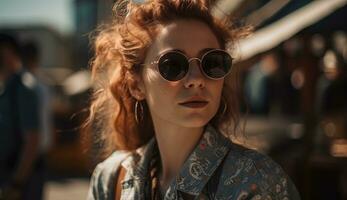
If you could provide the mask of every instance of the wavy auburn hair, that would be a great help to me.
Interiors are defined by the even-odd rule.
[[[231,20],[221,20],[215,17],[211,13],[212,1],[204,0],[149,0],[142,3],[138,3],[126,1],[120,1],[114,6],[115,17],[111,23],[100,27],[94,39],[94,47],[95,55],[91,62],[92,72],[92,78],[94,82],[94,88],[93,97],[90,109],[90,113],[87,123],[89,123],[99,139],[97,142],[103,142],[104,153],[110,153],[116,149],[129,150],[134,150],[148,142],[150,138],[154,135],[153,123],[145,99],[142,103],[143,107],[143,119],[138,123],[136,123],[134,109],[136,100],[130,93],[129,88],[133,87],[135,83],[134,76],[140,72],[142,67],[141,64],[145,58],[146,52],[148,48],[153,42],[161,26],[169,23],[175,20],[193,19],[201,21],[207,24],[216,35],[222,48],[227,49],[232,49],[234,42],[241,37],[245,33],[244,29],[236,28],[231,22]],[[234,68],[229,76],[225,78],[220,108],[210,123],[221,130],[224,134],[228,134],[231,126],[235,131],[239,123],[239,96],[237,88],[238,77]]]

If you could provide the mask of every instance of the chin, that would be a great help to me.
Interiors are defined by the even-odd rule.
[[[208,124],[212,118],[216,115],[217,111],[218,110],[207,110],[204,112],[192,112],[187,115],[185,115],[181,121],[182,123],[186,124],[186,127],[202,127]]]
[[[212,116],[211,118],[195,116],[192,116],[188,118],[189,119],[183,120],[181,122],[182,126],[186,127],[193,128],[203,127],[208,124],[208,122],[211,120]]]

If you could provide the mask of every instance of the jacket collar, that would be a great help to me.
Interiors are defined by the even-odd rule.
[[[229,151],[230,147],[230,141],[214,128],[210,125],[207,125],[203,134],[203,135],[194,149],[185,162],[180,172],[175,179],[170,185],[165,195],[165,199],[177,199],[177,190],[192,195],[196,196],[200,194],[216,170],[218,168]],[[125,179],[132,179],[139,180],[142,184],[138,185],[141,192],[143,192],[144,183],[148,177],[149,164],[157,144],[154,138],[145,145],[141,147],[134,152],[133,156],[128,157],[121,165],[126,168],[129,176]]]
[[[166,195],[171,196],[174,194],[167,194],[175,190],[171,189],[174,188],[185,193],[196,196],[200,194],[218,167],[222,162],[224,158],[227,154],[230,148],[230,141],[226,138],[213,127],[210,125],[208,125],[205,130],[203,136],[200,140],[198,144],[188,158],[184,164],[175,182],[171,184]]]

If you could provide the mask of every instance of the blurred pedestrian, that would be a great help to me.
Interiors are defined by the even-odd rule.
[[[47,172],[46,165],[46,158],[48,151],[52,148],[53,142],[53,119],[52,102],[51,89],[49,86],[48,81],[42,69],[39,64],[40,59],[39,55],[40,55],[39,47],[35,41],[30,41],[23,44],[22,56],[24,65],[24,68],[28,70],[34,76],[37,81],[36,91],[38,95],[39,113],[39,126],[40,124],[39,133],[40,137],[39,154],[40,165],[38,166],[39,168],[37,171],[37,182],[43,189],[46,173]]]
[[[120,18],[100,32],[95,41],[95,49],[96,55],[92,63],[94,79],[96,84],[90,119],[101,133],[100,138],[104,138],[105,148],[112,151],[119,149],[97,166],[91,180],[88,199],[272,199],[300,199],[297,190],[289,178],[277,164],[266,156],[231,142],[228,137],[237,130],[239,123],[237,81],[237,75],[232,69],[232,56],[225,50],[246,32],[214,17],[210,11],[212,6],[208,0],[153,0],[140,3],[131,0],[125,7],[123,0],[115,8]]]
[[[21,52],[18,43],[14,37],[6,34],[0,34],[0,80],[1,84],[0,105],[0,178],[1,198],[6,200],[17,199],[41,199],[42,189],[36,184],[37,178],[36,172],[39,170],[39,146],[40,142],[39,129],[39,118],[38,105],[37,82],[34,76],[25,70],[23,68],[20,52]]]

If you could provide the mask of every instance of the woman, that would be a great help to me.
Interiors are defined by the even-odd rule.
[[[100,32],[95,41],[96,55],[92,63],[94,79],[97,83],[94,100],[92,104],[90,120],[96,122],[95,130],[100,130],[105,146],[109,152],[118,149],[107,159],[97,166],[92,177],[88,199],[253,199],[299,199],[296,189],[281,168],[268,158],[258,153],[232,143],[227,137],[237,129],[239,119],[235,77],[231,72],[232,58],[224,49],[233,45],[244,31],[233,28],[225,22],[214,18],[210,13],[211,6],[208,0],[153,0],[138,4],[130,1],[125,7],[121,2],[115,10],[121,15],[114,23]]]

